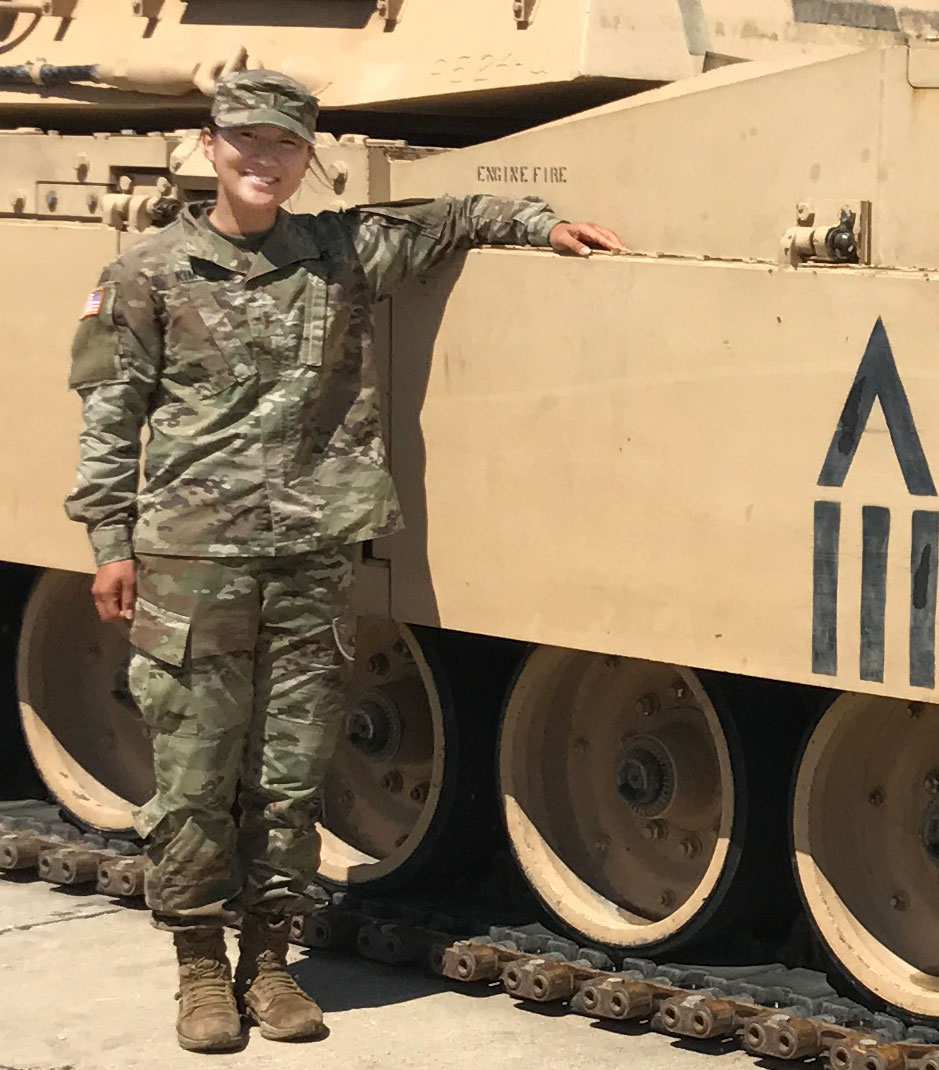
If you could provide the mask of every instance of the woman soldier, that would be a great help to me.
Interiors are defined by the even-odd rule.
[[[284,968],[291,916],[312,908],[304,894],[318,866],[320,789],[343,715],[341,624],[348,616],[354,544],[396,532],[401,522],[381,436],[370,321],[373,302],[462,247],[484,243],[551,245],[557,252],[588,256],[591,247],[621,251],[616,235],[595,225],[562,223],[543,202],[478,196],[371,206],[338,213],[291,215],[279,208],[300,186],[313,152],[317,102],[302,85],[274,71],[235,72],[219,81],[202,146],[219,177],[215,204],[187,206],[170,226],[146,236],[106,268],[85,307],[74,341],[70,385],[81,394],[85,424],[76,486],[65,503],[70,517],[87,525],[98,569],[92,591],[102,621],[132,620],[130,686],[152,735],[157,793],[134,817],[147,845],[146,899],[158,928],[172,932],[179,962],[178,1043],[195,1052],[233,1048],[242,1040],[239,1008],[272,1040],[311,1037],[322,1031],[322,1013]],[[226,956],[222,926],[242,921],[234,983]],[[149,428],[143,486],[138,485],[141,429]]]

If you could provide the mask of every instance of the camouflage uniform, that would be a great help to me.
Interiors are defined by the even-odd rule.
[[[137,813],[137,829],[149,838],[150,867],[146,879],[147,900],[165,926],[179,923],[178,919],[225,922],[245,910],[299,912],[307,906],[300,898],[314,871],[320,845],[315,823],[320,816],[315,790],[322,781],[342,718],[343,650],[347,650],[349,632],[342,627],[352,575],[352,546],[336,546],[312,554],[271,557],[199,559],[143,555],[138,558],[138,596],[131,638],[138,649],[131,661],[130,684],[153,738],[157,795]],[[240,828],[236,831],[230,808],[239,779]]]
[[[87,524],[97,564],[139,557],[139,596],[133,628],[132,688],[154,736],[158,793],[138,816],[152,859],[147,900],[164,926],[218,924],[247,906],[275,913],[295,912],[318,863],[317,795],[342,715],[337,627],[347,618],[353,544],[395,532],[402,522],[381,436],[371,311],[374,301],[458,250],[481,242],[544,245],[558,219],[543,202],[476,196],[368,206],[346,212],[280,216],[255,253],[212,230],[201,206],[187,207],[173,224],[145,238],[108,267],[91,296],[76,334],[70,383],[82,396],[85,422],[77,484],[65,503],[70,517]],[[149,429],[143,486],[138,490],[139,435],[145,423]],[[242,783],[240,830],[233,825],[231,809],[238,777]]]

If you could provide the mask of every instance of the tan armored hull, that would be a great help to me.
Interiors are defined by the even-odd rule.
[[[396,466],[417,523],[390,545],[393,614],[404,619],[561,645],[813,683],[813,571],[833,552],[829,613],[837,615],[838,641],[824,672],[846,688],[934,698],[934,672],[910,676],[911,517],[936,507],[932,468],[937,462],[934,280],[939,254],[928,216],[932,131],[939,122],[939,93],[912,85],[935,57],[902,48],[780,71],[736,67],[493,144],[392,167],[393,196],[427,195],[434,188],[538,192],[566,217],[585,214],[615,226],[639,255],[574,263],[522,252],[474,251],[460,271],[395,302],[393,441]],[[886,567],[886,669],[879,679],[859,675],[863,555],[871,533],[862,531],[864,509],[883,508],[893,517]],[[907,409],[881,391],[869,417],[863,412],[837,478],[822,473],[832,442],[848,437],[845,406],[866,351],[895,366]],[[814,225],[837,225],[841,205],[853,206],[863,264],[791,260],[792,228],[814,211]],[[817,500],[840,512],[840,535],[822,546],[813,518]],[[825,109],[805,115],[805,99],[826,100]],[[508,515],[520,538],[503,537]]]

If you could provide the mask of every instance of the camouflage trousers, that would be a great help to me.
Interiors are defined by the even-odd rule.
[[[304,895],[319,863],[319,793],[344,714],[344,693],[352,632],[349,604],[354,547],[341,547],[283,558],[195,559],[164,556],[138,557],[138,594],[131,634],[130,688],[152,735],[157,793],[135,815],[136,828],[147,840],[146,899],[158,928],[227,924],[248,910],[278,916],[306,911],[311,905]],[[237,793],[238,817],[232,816]]]

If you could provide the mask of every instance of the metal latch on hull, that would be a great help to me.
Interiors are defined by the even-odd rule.
[[[151,20],[159,20],[165,0],[133,0],[132,7],[134,15]]]
[[[171,182],[162,175],[156,179],[155,190],[136,191],[133,182],[125,176],[119,182],[120,193],[107,193],[101,198],[102,217],[105,224],[115,229],[139,233],[155,223],[164,224],[175,217],[181,205],[172,195],[174,191]]]
[[[539,0],[513,0],[513,12],[517,25],[521,28],[527,27],[532,22],[537,4]]]
[[[871,202],[860,200],[840,203],[834,202],[823,203],[801,202],[797,207],[797,225],[786,230],[781,241],[780,264],[794,268],[807,263],[842,264],[870,264],[870,230]]]
[[[391,26],[398,22],[400,19],[405,0],[378,0],[377,6],[379,15]]]

